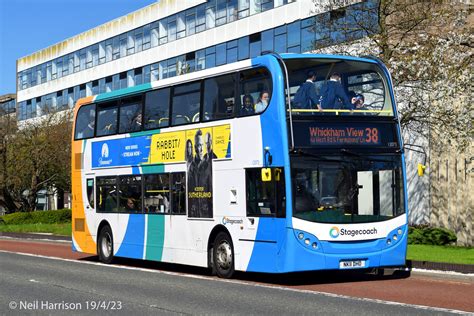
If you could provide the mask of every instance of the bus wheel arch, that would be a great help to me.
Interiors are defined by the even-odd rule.
[[[113,240],[113,235],[111,227],[108,222],[104,220],[100,224],[98,228],[97,235],[97,254],[101,262],[108,264],[112,262],[114,257],[113,256],[114,251]]]
[[[212,231],[209,238],[208,245],[208,264],[211,269],[212,273],[217,275],[222,278],[231,278],[234,272],[235,264],[235,255],[232,238],[228,230],[222,225],[217,225]]]

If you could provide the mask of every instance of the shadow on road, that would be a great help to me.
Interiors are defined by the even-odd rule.
[[[402,279],[410,277],[410,271],[396,270],[375,271],[371,270],[348,270],[344,271],[336,270],[331,270],[327,271],[320,271],[300,272],[277,274],[246,272],[236,272],[233,278],[237,280],[285,286],[312,285],[342,283],[349,283],[371,281],[378,281],[398,279]],[[112,264],[130,267],[160,271],[213,277],[209,269],[184,265],[164,263],[152,261],[123,258],[115,258]],[[94,262],[99,262],[97,255],[80,259],[78,260]]]

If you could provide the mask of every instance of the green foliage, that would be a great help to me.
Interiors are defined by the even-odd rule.
[[[71,222],[71,209],[62,209],[60,210],[41,211],[29,212],[19,212],[5,215],[0,218],[0,225],[11,225],[34,224],[46,224],[67,223]]]
[[[420,226],[416,227],[409,227],[408,243],[411,244],[436,245],[447,245],[455,243],[457,239],[456,235],[451,231],[447,229],[443,228],[436,228],[424,226]]]
[[[424,261],[439,262],[459,264],[474,264],[474,248],[470,247],[439,246],[429,245],[408,245],[407,254],[407,259],[409,260]]]

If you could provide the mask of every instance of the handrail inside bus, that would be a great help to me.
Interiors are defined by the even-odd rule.
[[[290,93],[289,80],[288,71],[285,63],[282,57],[276,52],[270,50],[264,51],[263,50],[262,55],[269,54],[270,54],[277,58],[282,65],[285,72],[285,79],[287,94],[286,98],[288,106],[289,111],[290,131],[290,135],[291,143],[290,152],[294,151],[295,146],[294,145],[294,140],[293,125],[292,114],[293,112],[291,106],[291,97]]]

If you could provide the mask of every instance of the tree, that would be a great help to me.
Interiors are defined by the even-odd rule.
[[[8,160],[9,154],[8,150],[9,148],[8,144],[17,130],[17,121],[15,115],[12,114],[2,113],[0,108],[0,206],[2,206],[7,210],[15,210],[17,207],[17,205],[9,193],[7,184],[8,174],[7,162]]]
[[[340,1],[314,0],[314,5],[325,10],[342,11],[345,15],[345,20],[351,22],[335,25],[330,21],[328,27],[337,33],[352,34],[357,31],[366,33],[365,40],[319,49],[322,52],[357,55],[376,55],[387,65],[391,72],[403,127],[424,137],[434,139],[447,140],[461,151],[472,143],[473,130],[472,121],[474,110],[472,103],[473,45],[473,27],[468,6],[456,1],[447,2],[414,0],[410,1],[396,0],[369,1],[370,5],[358,3],[358,10],[345,10],[339,7]],[[367,19],[367,16],[376,16],[376,19]]]
[[[9,210],[33,211],[36,207],[38,192],[44,189],[55,192],[59,190],[69,191],[70,185],[70,138],[72,125],[69,112],[65,111],[62,113],[50,114],[40,118],[36,123],[31,123],[18,129],[6,139],[6,154],[2,163],[2,169],[4,173],[2,184],[3,199],[0,199],[0,203]],[[13,205],[7,202],[13,200]]]

